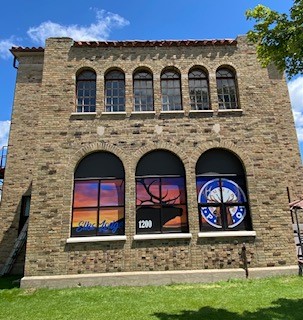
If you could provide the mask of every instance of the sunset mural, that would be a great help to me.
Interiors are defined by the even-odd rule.
[[[95,180],[75,181],[73,209],[72,230],[72,236],[78,236],[111,235],[124,234],[124,181],[121,179],[116,179],[114,180]]]
[[[136,203],[137,205],[137,233],[162,232],[180,232],[187,228],[187,216],[186,195],[184,178],[168,178],[143,178],[137,179],[136,185],[137,197]]]

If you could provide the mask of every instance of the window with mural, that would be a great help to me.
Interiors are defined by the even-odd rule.
[[[82,159],[75,171],[72,222],[71,235],[75,237],[88,236],[101,236],[124,235],[124,209],[125,205],[124,196],[125,192],[124,181],[124,170],[123,165],[119,158],[113,154],[108,152],[97,152],[89,155]]]
[[[206,231],[251,230],[251,221],[249,211],[246,183],[246,179],[244,169],[241,162],[234,154],[222,149],[211,149],[202,154],[197,163],[196,168],[196,183],[201,232]]]
[[[155,233],[188,232],[187,206],[185,176],[185,171],[182,161],[175,155],[168,151],[160,150],[156,150],[142,157],[137,166],[136,173],[136,230],[137,234]]]
[[[95,112],[96,110],[96,74],[94,71],[90,70],[85,70],[80,73],[77,76],[76,96],[77,112]]]

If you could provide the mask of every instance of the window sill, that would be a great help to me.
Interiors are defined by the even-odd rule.
[[[208,110],[190,110],[189,112],[189,116],[192,117],[198,117],[213,116],[214,112],[214,110],[210,109],[206,109]]]
[[[102,111],[102,115],[126,115],[126,112],[125,111],[121,111],[113,112],[104,111],[103,113]]]
[[[243,109],[218,109],[218,114],[233,114],[242,115],[243,113]]]
[[[71,113],[70,117],[74,119],[80,119],[95,118],[97,114],[97,112],[75,112]]]
[[[101,118],[109,120],[112,119],[125,119],[127,115],[128,114],[124,111],[118,112],[110,112],[104,111],[103,113],[102,111]]]
[[[256,232],[254,231],[216,231],[212,232],[199,232],[198,234],[198,238],[206,238],[223,237],[254,237],[256,236]]]
[[[162,114],[178,114],[182,113],[180,114],[184,113],[184,110],[163,110],[159,113]]]
[[[117,241],[124,241],[126,240],[126,236],[125,235],[123,236],[103,236],[85,237],[76,237],[68,238],[66,241],[66,243],[81,243],[94,242],[98,242]]]
[[[156,112],[154,111],[134,111],[130,114],[134,115],[149,114],[156,114]]]
[[[192,238],[192,234],[190,233],[173,233],[171,234],[150,234],[134,235],[133,239],[136,240],[154,240],[161,239],[159,240],[170,239],[190,239]]]

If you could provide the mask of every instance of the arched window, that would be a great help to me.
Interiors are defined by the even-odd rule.
[[[109,152],[95,152],[82,159],[75,170],[74,179],[73,213],[72,218],[71,236],[77,237],[86,236],[103,236],[120,235],[124,234],[124,178],[124,168],[120,158]]]
[[[202,70],[198,68],[194,68],[196,69],[191,70],[189,74],[189,87],[190,99],[191,109],[194,110],[206,110],[210,109],[209,95],[209,91],[208,78],[206,73]]]
[[[219,109],[237,109],[238,107],[237,89],[236,85],[236,81],[234,72],[229,69],[225,68],[219,68],[216,73],[217,85],[217,89],[219,105]]]
[[[223,149],[214,148],[207,151],[201,155],[196,165],[196,181],[200,222],[200,230],[203,231],[251,230],[251,222],[247,197],[246,180],[244,169],[240,160],[233,154]]]
[[[161,83],[162,105],[162,110],[165,111],[182,110],[181,88],[180,75],[178,72],[173,69],[169,69],[169,70],[164,71],[161,76]]]
[[[109,112],[121,112],[125,111],[125,77],[124,73],[118,70],[114,70],[109,72],[105,75],[105,97],[106,111]]]
[[[153,101],[153,78],[151,73],[147,71],[139,71],[134,74],[134,110],[137,111],[152,111],[154,110]]]
[[[94,71],[88,70],[84,70],[79,74],[77,75],[76,86],[76,92],[77,102],[76,100],[77,108],[77,112],[95,112],[96,110],[96,74]]]
[[[187,203],[185,177],[185,171],[182,161],[175,155],[169,151],[159,150],[155,150],[142,157],[138,163],[136,170],[136,234],[155,233],[188,232]]]

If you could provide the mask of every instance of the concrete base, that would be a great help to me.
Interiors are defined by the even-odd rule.
[[[176,283],[206,283],[220,281],[226,281],[230,279],[245,279],[245,271],[242,269],[214,269],[210,270],[191,270],[169,271],[134,272],[109,273],[93,274],[64,275],[50,276],[26,276],[21,279],[21,288],[61,288],[83,286],[134,286],[157,285],[166,285]],[[249,270],[249,278],[260,278],[281,275],[294,275],[298,274],[298,266],[287,266],[285,267],[251,268]]]

